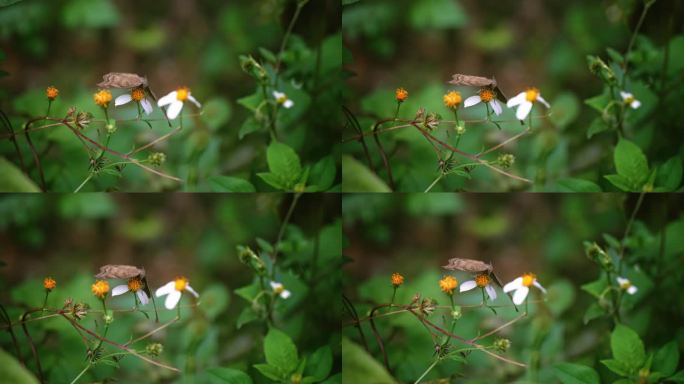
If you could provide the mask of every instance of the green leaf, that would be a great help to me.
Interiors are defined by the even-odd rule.
[[[228,368],[212,368],[207,370],[209,373],[217,378],[222,380],[230,384],[252,384],[252,379],[244,372],[236,369]]]
[[[231,111],[230,103],[225,98],[213,98],[203,104],[201,119],[214,131],[226,123],[230,119]]]
[[[605,365],[609,369],[613,372],[619,375],[624,376],[629,376],[630,372],[630,368],[624,363],[620,361],[613,359],[607,359],[605,360],[601,360],[601,363]]]
[[[411,2],[412,6],[409,11],[411,26],[416,29],[432,29],[457,28],[465,25],[467,20],[466,15],[462,8],[457,1],[451,0],[431,0],[429,1],[415,1]]]
[[[323,381],[329,375],[332,368],[333,360],[332,350],[326,345],[316,350],[308,359],[305,371],[305,376],[312,376],[317,381]]]
[[[617,174],[624,177],[639,188],[642,186],[649,176],[649,171],[648,162],[645,156],[639,147],[635,144],[625,139],[621,139],[616,146],[614,154],[614,161],[617,172]]]
[[[602,132],[606,131],[610,129],[610,126],[604,121],[602,117],[599,116],[594,119],[590,125],[587,131],[587,138],[589,139],[595,135]]]
[[[240,140],[245,136],[251,133],[259,131],[264,128],[262,124],[258,122],[255,118],[250,116],[242,124],[238,133],[238,137]]]
[[[270,172],[280,178],[288,188],[293,187],[299,180],[302,170],[299,157],[293,149],[285,144],[274,141],[269,146],[267,150],[267,161]]]
[[[344,373],[343,382],[351,384],[354,383],[375,383],[392,384],[396,382],[392,376],[387,372],[383,366],[362,348],[345,337],[342,337],[342,370]]]
[[[241,312],[236,321],[236,329],[240,329],[244,325],[253,321],[259,320],[259,315],[251,308],[253,307],[245,307]]]
[[[559,363],[554,366],[555,373],[559,380],[564,384],[600,384],[598,373],[593,368],[579,364],[567,363]]]
[[[248,181],[240,178],[227,176],[214,176],[208,179],[211,186],[213,192],[231,192],[248,193],[252,193],[256,191],[254,186]]]
[[[279,176],[269,172],[263,172],[261,173],[257,173],[257,176],[261,178],[265,182],[275,188],[281,190],[286,191],[290,189],[285,183]]]
[[[8,161],[3,157],[0,157],[0,181],[0,192],[40,192],[40,189],[13,164]]]
[[[317,186],[319,191],[324,191],[330,188],[335,180],[336,170],[335,162],[332,156],[330,155],[319,160],[311,169],[310,180],[309,184]]]
[[[257,91],[257,92],[239,99],[238,98],[237,103],[254,112],[256,112],[259,107],[264,100],[261,92]]]
[[[622,175],[613,174],[603,176],[614,185],[614,186],[623,191],[629,192],[630,191],[637,191],[638,189],[632,182]]]
[[[342,160],[342,192],[391,192],[390,188],[376,175],[364,165],[352,157],[347,155],[343,155]]]
[[[602,192],[601,188],[593,182],[587,180],[575,178],[565,178],[555,181],[558,187],[557,192],[578,192],[582,193],[591,192]]]
[[[3,383],[22,384],[37,384],[38,380],[10,354],[1,349],[0,348],[0,367],[2,367],[2,371]]]
[[[678,383],[684,383],[684,370],[681,370],[674,375],[668,378],[668,381],[672,381]]]
[[[268,364],[255,364],[254,367],[261,373],[268,378],[277,381],[283,381],[288,379],[287,375],[278,368]]]
[[[297,367],[299,362],[296,346],[287,334],[275,328],[271,328],[265,338],[264,343],[264,351],[267,363],[277,368],[289,376]]]
[[[624,364],[630,371],[635,372],[641,368],[646,358],[644,346],[637,333],[630,328],[619,323],[615,328],[611,335],[611,347],[614,358]]]
[[[589,105],[591,107],[599,112],[603,111],[611,100],[610,95],[605,91],[601,94],[585,100],[585,104]]]
[[[202,294],[202,303],[204,307],[204,312],[209,320],[213,320],[228,307],[230,299],[229,295],[225,287],[221,284],[215,283],[206,288],[203,289]]]
[[[607,288],[607,281],[603,278],[599,278],[599,279],[581,286],[581,289],[587,292],[596,298],[599,298],[604,290]]]
[[[559,129],[563,129],[575,120],[579,113],[580,104],[577,98],[572,92],[564,92],[555,98],[551,104],[551,115],[549,118]]]
[[[666,376],[672,375],[676,370],[679,363],[679,352],[677,342],[673,340],[661,347],[656,353],[653,360],[652,370],[660,373]]]
[[[670,191],[674,191],[680,186],[682,179],[682,162],[679,156],[674,156],[658,167],[655,183],[655,187],[662,187]]]
[[[71,28],[83,28],[81,29],[96,28],[113,27],[117,25],[120,18],[117,9],[110,0],[70,0],[62,9],[62,21],[65,26]]]
[[[602,316],[605,314],[605,310],[602,308],[596,303],[592,303],[587,309],[583,317],[583,321],[585,325],[589,323],[592,320]]]

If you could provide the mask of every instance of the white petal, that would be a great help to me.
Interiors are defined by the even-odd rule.
[[[185,290],[186,290],[192,294],[197,298],[199,297],[199,294],[188,284],[186,284]]]
[[[136,292],[136,293],[140,301],[143,305],[145,305],[149,302],[149,298],[145,292],[141,289]]]
[[[471,281],[466,281],[461,284],[459,290],[461,292],[469,291],[470,290],[474,289],[477,285],[475,281],[473,280],[469,280]]]
[[[486,284],[485,289],[491,300],[495,300],[497,297],[496,291],[493,286],[489,285],[487,285]]]
[[[175,101],[177,101],[177,91],[173,91],[159,99],[157,103],[159,107],[164,106],[170,104]]]
[[[281,285],[283,284],[273,281],[271,281],[270,283],[270,287],[271,286],[273,290],[275,290],[283,286]]]
[[[145,113],[145,114],[149,115],[151,114],[153,110],[152,106],[150,102],[147,98],[143,98],[140,102],[141,105]]]
[[[640,101],[636,100],[634,100],[630,105],[631,108],[636,109],[640,107],[641,103]]]
[[[128,285],[127,284],[125,285],[119,285],[113,288],[112,291],[112,296],[117,296],[125,293],[129,291]]]
[[[177,101],[172,102],[168,108],[167,111],[167,117],[172,120],[176,118],[182,109],[183,105],[184,104],[180,101],[176,100]]]
[[[546,289],[539,283],[535,280],[533,283],[533,285],[539,289],[544,293],[546,293]]]
[[[294,104],[294,102],[292,100],[288,99],[287,98],[283,104],[284,107],[288,109],[292,107]]]
[[[178,303],[181,297],[181,292],[178,291],[174,289],[173,291],[169,293],[165,301],[165,307],[170,310],[171,309],[175,308],[175,307]]]
[[[129,94],[125,94],[118,96],[115,100],[115,106],[117,106],[125,104],[131,101],[132,99],[131,95]]]
[[[622,285],[630,283],[629,279],[628,279],[618,276],[616,279],[619,285],[622,286]]]
[[[550,104],[543,98],[542,99],[541,95],[538,95],[537,98],[537,100],[541,102],[543,104],[548,108],[550,108]]]
[[[516,290],[514,294],[513,299],[514,304],[519,305],[524,301],[529,292],[529,288],[524,286],[522,286]]]
[[[632,94],[627,92],[621,91],[620,90],[620,94],[623,100],[633,96]]]
[[[188,100],[189,100],[195,104],[198,108],[201,108],[201,104],[190,94],[188,94]]]
[[[155,291],[155,296],[158,297],[169,294],[170,293],[174,291],[175,291],[175,281],[172,281],[159,288]]]
[[[291,293],[289,290],[283,290],[280,295],[281,298],[286,299],[290,297]]]
[[[273,91],[273,95],[275,99],[278,99],[285,96],[285,93],[280,92],[276,91]]]
[[[522,277],[519,277],[504,285],[503,290],[506,293],[519,288],[522,287],[522,283],[523,279]]]
[[[468,97],[464,102],[464,104],[463,104],[465,108],[475,105],[481,102],[481,99],[479,95],[475,95],[475,96]]]
[[[501,114],[502,112],[502,108],[498,101],[494,99],[495,100],[490,101],[489,104],[492,108],[497,116]]]
[[[631,295],[633,295],[638,291],[637,287],[632,285],[627,289],[627,293]]]
[[[516,112],[516,118],[519,120],[524,120],[527,116],[531,110],[532,106],[532,103],[528,101],[523,101],[518,107],[518,108]]]
[[[520,104],[524,101],[526,101],[526,92],[522,92],[520,93],[514,97],[508,100],[507,105],[508,109],[516,105]]]

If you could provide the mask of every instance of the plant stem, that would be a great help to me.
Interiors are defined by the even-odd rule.
[[[86,185],[89,180],[95,175],[93,174],[95,173],[91,172],[89,174],[84,180],[74,191],[74,193],[78,193],[84,185]],[[47,300],[47,295],[46,298]]]
[[[46,116],[47,118],[50,114],[51,106],[52,102],[53,101],[49,99],[48,102],[48,106]]]
[[[428,193],[444,176],[445,175],[444,172],[440,172],[440,174],[427,188],[424,192],[424,193]]]
[[[279,71],[282,60],[282,55],[285,49],[288,40],[292,32],[294,26],[300,14],[301,10],[306,3],[297,1],[297,7],[293,16],[283,37],[277,58],[275,69],[274,87],[277,87],[277,83],[280,71]]]
[[[423,378],[442,360],[439,358],[437,358],[423,373],[414,383],[415,384],[416,384],[420,383]]]
[[[401,101],[397,101],[397,106],[393,120],[397,121],[395,120],[397,119],[401,104],[402,104]]]
[[[71,384],[75,384],[81,377],[82,376],[89,370],[92,365],[89,363],[77,376],[77,377],[72,380]]]
[[[650,7],[655,1],[646,1],[643,9],[637,24],[633,33],[630,39],[629,45],[624,57],[623,68],[623,75],[621,85],[621,87],[624,87],[628,65],[628,59],[630,54],[637,35],[642,25],[646,15]]]
[[[42,310],[45,311],[46,311],[47,303],[48,296],[50,292],[50,290],[46,289],[45,295],[44,302]]]

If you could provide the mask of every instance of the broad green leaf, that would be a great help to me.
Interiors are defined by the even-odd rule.
[[[666,344],[657,351],[654,357],[651,371],[655,371],[667,376],[673,375],[679,363],[679,352],[677,342],[673,340]]]
[[[285,184],[289,188],[299,181],[302,170],[299,157],[293,149],[285,144],[274,141],[269,146],[267,150],[267,162],[271,173],[278,176]]]
[[[557,187],[558,185],[557,192],[578,192],[582,193],[591,192],[601,192],[601,187],[591,181],[575,178],[564,178],[556,181]]]
[[[342,341],[342,384],[372,383],[395,384],[395,380],[380,363],[361,347],[343,336]]]
[[[602,316],[605,314],[605,310],[602,308],[596,303],[592,303],[587,309],[583,317],[583,321],[585,325],[589,323],[590,321],[594,319]]]
[[[409,11],[411,26],[416,29],[430,29],[457,28],[463,26],[467,21],[466,14],[457,1],[449,0],[432,0],[428,1],[415,1],[411,2],[412,6]]]
[[[625,177],[621,175],[615,174],[603,176],[614,185],[614,186],[623,191],[629,192],[630,191],[637,191],[638,189],[632,182]]]
[[[264,172],[260,173],[257,173],[257,176],[261,178],[265,182],[274,188],[281,190],[286,191],[290,189],[282,179],[281,177],[270,172]]]
[[[668,191],[674,191],[680,186],[682,179],[682,159],[678,156],[674,156],[658,167],[657,174],[655,182],[655,186],[664,188]]]
[[[630,375],[631,370],[626,364],[621,361],[613,359],[607,359],[605,360],[601,360],[601,363],[605,365],[609,369],[613,372],[617,374],[622,376],[626,376]]]
[[[551,115],[549,118],[559,129],[563,129],[575,120],[579,112],[579,102],[576,96],[570,92],[564,92],[556,97],[551,104]]]
[[[684,370],[681,370],[672,376],[667,379],[670,381],[672,381],[678,383],[684,383]]]
[[[263,129],[263,125],[257,121],[254,117],[250,116],[242,124],[238,133],[238,137],[240,140],[245,136],[251,133],[256,132]]]
[[[0,157],[0,181],[0,192],[40,192],[40,189],[13,164],[8,161],[4,158]]]
[[[342,192],[391,192],[390,188],[382,180],[363,164],[352,157],[343,154],[342,163]]]
[[[617,172],[617,174],[622,176],[638,187],[641,187],[648,177],[650,172],[649,173],[648,161],[640,148],[635,144],[625,139],[621,139],[616,146],[614,154],[614,161]]]
[[[579,364],[567,363],[559,363],[554,366],[555,373],[559,380],[564,384],[599,384],[600,382],[598,373],[593,368]]]
[[[227,176],[213,176],[208,180],[212,188],[212,192],[231,192],[252,193],[256,191],[254,186],[248,181],[240,178]]]
[[[254,112],[256,111],[264,100],[263,96],[261,92],[258,91],[252,94],[241,98],[237,100],[237,103]]]
[[[222,368],[211,368],[207,371],[212,375],[224,381],[229,384],[252,384],[252,379],[244,372],[236,369],[228,368]]]
[[[278,368],[268,364],[255,364],[254,367],[261,373],[268,378],[277,381],[282,381],[287,380],[288,376]]]
[[[611,335],[611,348],[613,353],[613,357],[618,361],[622,363],[631,371],[636,371],[640,369],[646,360],[644,346],[637,333],[630,328],[619,323],[615,328]]]
[[[258,282],[255,281],[250,284],[237,289],[235,289],[235,293],[239,296],[250,302],[254,299],[261,289]]]
[[[65,26],[71,28],[96,28],[115,27],[119,22],[120,16],[116,7],[111,0],[70,0],[62,9],[62,21]]]
[[[277,368],[287,375],[291,374],[297,367],[299,363],[297,349],[291,338],[285,333],[275,328],[271,328],[266,336],[264,340],[264,351],[267,363],[272,366]]]
[[[607,283],[604,277],[600,277],[600,278],[592,282],[582,285],[581,289],[587,292],[598,299],[602,293],[607,287]]]
[[[213,320],[222,312],[227,308],[230,300],[230,298],[226,289],[222,284],[216,283],[202,290],[202,304],[206,315],[209,320]]]
[[[0,367],[2,367],[2,383],[23,384],[37,384],[38,380],[11,355],[0,348]]]
[[[309,184],[317,186],[319,191],[325,191],[331,187],[336,177],[336,169],[335,162],[332,156],[330,155],[321,159],[312,167],[309,182]]]
[[[594,119],[590,125],[587,131],[587,138],[589,139],[595,135],[602,132],[606,131],[610,129],[610,126],[599,116]]]
[[[259,315],[253,310],[251,306],[248,306],[243,309],[238,317],[236,321],[236,329],[239,329],[246,324],[259,319]]]
[[[589,105],[591,107],[599,112],[603,111],[611,100],[611,99],[608,93],[604,91],[602,94],[593,97],[585,100],[585,104]]]
[[[326,345],[318,349],[312,354],[310,356],[307,362],[305,372],[306,376],[312,376],[317,381],[321,381],[328,377],[332,368],[333,360],[333,356],[330,347]]]
[[[231,111],[230,103],[225,99],[220,97],[211,99],[203,104],[201,118],[212,130],[216,130],[223,125],[230,119]]]

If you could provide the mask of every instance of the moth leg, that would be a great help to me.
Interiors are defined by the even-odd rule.
[[[156,96],[148,84],[145,88],[146,91],[148,92],[155,102],[155,103],[158,101]],[[167,107],[163,106],[159,108],[161,108],[170,128],[173,128],[172,124],[166,113],[166,108]]]
[[[152,300],[155,313],[155,323],[159,323],[158,313],[155,300],[153,294],[150,292],[146,277],[144,276],[143,275],[142,280],[144,284],[144,288],[145,292],[151,299]]]
[[[493,271],[489,274],[491,274],[498,286],[499,285],[503,290],[503,285],[500,280],[494,272]],[[506,295],[508,296],[513,304],[516,311],[517,312],[519,312],[519,310],[516,304],[514,303],[513,302],[511,293],[507,293]]]

